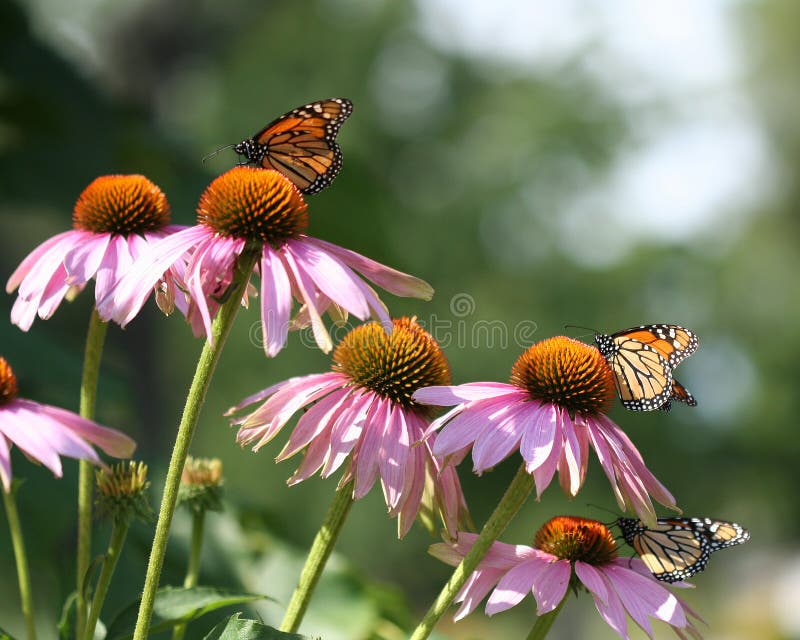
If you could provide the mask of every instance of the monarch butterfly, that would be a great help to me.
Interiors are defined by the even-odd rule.
[[[646,566],[658,580],[669,582],[684,580],[704,570],[712,553],[718,550],[747,542],[750,538],[750,532],[737,523],[707,518],[676,518],[658,519],[655,527],[649,529],[640,520],[631,518],[620,518],[616,521],[626,542],[633,547]]]
[[[678,325],[654,324],[627,329],[613,334],[595,334],[595,341],[599,350],[612,368],[618,393],[625,408],[637,411],[649,411],[657,409],[669,410],[673,399],[695,406],[696,401],[688,390],[673,378],[671,370],[697,349],[698,339],[694,333]]]
[[[295,108],[271,122],[252,137],[233,146],[235,152],[245,158],[244,164],[259,164],[265,168],[277,170],[294,183],[302,193],[314,194],[329,186],[342,167],[342,153],[335,139],[343,122],[351,115],[353,108],[352,102],[343,98],[332,98],[314,102]]]

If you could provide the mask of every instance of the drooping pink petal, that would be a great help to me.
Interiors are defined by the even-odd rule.
[[[30,411],[23,406],[19,405],[19,399],[3,406],[3,414],[0,423],[0,433],[17,446],[30,458],[39,462],[52,471],[57,478],[62,476],[62,466],[58,452],[37,427],[44,419],[36,413]]]
[[[137,447],[135,441],[122,432],[102,426],[90,420],[85,419],[78,415],[55,406],[38,404],[18,398],[17,402],[24,403],[30,408],[32,404],[37,407],[37,411],[60,422],[82,438],[98,447],[108,455],[119,458],[130,458]]]
[[[543,492],[549,485],[558,466],[559,462],[562,458],[563,440],[560,433],[556,432],[551,450],[548,458],[539,466],[533,469],[533,474],[537,492],[537,500],[539,500]]]
[[[594,597],[604,604],[607,604],[609,599],[609,590],[607,586],[606,581],[601,572],[590,564],[580,561],[576,561],[574,566],[576,575],[584,585],[591,592]]]
[[[286,240],[300,267],[308,274],[322,293],[363,321],[369,317],[369,308],[361,292],[355,283],[358,278],[338,260],[313,244],[302,240]]]
[[[81,242],[64,256],[64,266],[67,273],[66,284],[83,284],[93,278],[99,267],[110,244],[114,242],[115,237],[124,240],[121,236],[113,236],[109,233],[86,233]]]
[[[530,473],[544,464],[553,449],[557,425],[556,410],[552,404],[538,404],[531,401],[527,418],[528,423],[524,430],[520,445],[520,453],[526,464],[526,470]]]
[[[177,232],[168,236],[156,243],[134,263],[126,275],[115,288],[112,296],[98,302],[97,307],[101,317],[105,320],[113,319],[124,327],[136,316],[156,284],[171,266],[202,241],[213,237],[214,230],[204,225],[198,225]]]
[[[614,564],[604,567],[604,571],[629,614],[637,623],[644,630],[652,637],[652,630],[647,616],[654,617],[675,626],[682,627],[686,625],[687,621],[683,610],[680,606],[676,597],[656,580],[643,576],[636,572]]]
[[[328,477],[338,469],[356,445],[361,434],[368,414],[373,403],[377,399],[377,395],[372,392],[365,392],[359,396],[359,392],[351,391],[351,405],[349,411],[342,412],[333,426],[331,435],[330,452],[320,476],[324,478]]]
[[[504,571],[499,569],[487,568],[483,569],[479,569],[472,573],[465,584],[457,595],[456,602],[460,602],[463,604],[456,613],[453,620],[457,622],[467,616],[475,609],[503,575]]]
[[[404,409],[397,407],[392,407],[390,411],[380,445],[379,458],[379,466],[381,481],[386,503],[390,510],[394,510],[400,502],[406,477],[406,465],[409,453],[410,439],[408,427],[406,423]]]
[[[511,405],[502,412],[494,416],[492,424],[478,435],[473,446],[472,456],[475,472],[480,473],[491,468],[510,455],[518,446],[522,436],[526,406]]]
[[[381,443],[385,426],[388,422],[391,409],[391,402],[379,397],[370,408],[360,439],[356,447],[357,456],[355,474],[354,499],[362,499],[369,491],[377,477],[379,468],[379,455]]]
[[[542,615],[556,608],[565,596],[571,574],[571,566],[569,560],[559,560],[545,564],[541,572],[535,580],[533,587],[533,593],[537,603],[537,615]]]
[[[409,449],[406,465],[406,482],[403,489],[402,503],[396,511],[398,515],[398,535],[401,539],[409,532],[418,514],[423,496],[427,479],[426,468],[426,455],[419,447]],[[455,532],[455,529],[448,526],[448,530]]]
[[[413,297],[429,301],[433,295],[433,290],[428,283],[420,279],[388,267],[355,252],[316,238],[306,237],[304,241],[316,245],[327,252],[338,257],[341,261],[373,282],[383,289],[400,297]]]
[[[283,347],[286,343],[288,334],[292,302],[291,283],[282,262],[277,254],[269,245],[264,244],[260,267],[261,275],[261,293],[263,346],[268,356],[274,357]]]
[[[559,465],[559,476],[563,490],[573,498],[579,491],[582,483],[581,470],[582,464],[579,440],[575,432],[575,426],[573,420],[561,409],[559,415],[561,431],[563,435],[563,448],[562,455]]]
[[[294,279],[296,291],[305,305],[311,321],[312,330],[317,346],[325,353],[330,352],[333,347],[331,339],[316,307],[313,283],[306,273],[299,266],[287,244],[281,248],[281,257],[288,268]]]
[[[324,430],[331,427],[342,408],[343,403],[348,399],[348,390],[337,389],[321,399],[309,409],[299,420],[292,432],[286,445],[276,458],[277,463],[296,454],[306,446]]]
[[[12,472],[9,446],[8,441],[2,431],[0,431],[0,481],[2,482],[3,488],[6,492],[10,492],[11,486]]]
[[[494,398],[508,395],[508,402],[525,399],[525,391],[516,386],[504,383],[481,382],[479,383],[470,383],[454,386],[432,386],[419,389],[413,394],[412,399],[421,404],[444,406],[449,406],[467,402]]]
[[[48,253],[50,249],[62,243],[65,239],[69,239],[74,235],[75,231],[71,230],[56,235],[50,238],[39,245],[30,253],[26,256],[9,278],[6,285],[6,292],[10,294],[16,289],[27,276],[41,257]]]
[[[541,564],[533,560],[528,562],[517,565],[504,574],[500,579],[487,602],[485,610],[488,616],[510,609],[518,604],[532,591],[534,580],[541,570]]]
[[[434,454],[438,457],[446,457],[473,443],[485,430],[494,428],[490,421],[493,415],[509,406],[503,397],[482,401],[478,401],[467,411],[462,412],[445,425],[438,435],[433,448]]]
[[[329,451],[329,444],[331,427],[330,422],[317,437],[311,441],[304,453],[302,461],[300,465],[288,481],[287,485],[292,486],[311,477],[322,466]]]
[[[275,393],[284,387],[298,382],[307,376],[298,376],[281,381],[246,397],[236,405],[229,408],[224,414],[227,417],[231,416],[240,411],[245,407],[262,401]],[[238,424],[235,418],[231,423]]]

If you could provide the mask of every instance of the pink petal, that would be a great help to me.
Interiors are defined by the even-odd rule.
[[[388,423],[391,407],[391,402],[380,397],[373,404],[366,419],[360,440],[357,446],[357,462],[354,495],[354,499],[361,499],[367,494],[377,477],[379,468],[379,455],[382,437]]]
[[[536,403],[531,402],[527,418],[528,424],[523,433],[520,445],[520,452],[526,463],[526,470],[531,473],[547,461],[553,448],[557,425],[556,408],[551,404],[540,404],[537,408]]]
[[[596,601],[599,600],[602,604],[607,604],[609,599],[609,592],[606,581],[601,572],[589,564],[581,561],[575,561],[575,573],[580,580],[592,594]]]
[[[313,244],[300,240],[288,240],[287,242],[298,263],[311,278],[322,293],[363,321],[369,317],[369,308],[355,281],[359,279],[355,274],[344,266],[341,262]]]
[[[398,537],[403,538],[410,530],[417,517],[425,489],[427,479],[426,460],[426,453],[419,447],[409,449],[406,465],[406,480],[403,490],[402,503],[397,511],[398,517]]]
[[[478,383],[470,383],[454,386],[432,386],[419,389],[413,394],[412,399],[421,404],[444,406],[449,406],[479,400],[494,398],[509,395],[509,403],[520,399],[526,393],[517,386],[503,383],[482,382]]]
[[[9,444],[4,434],[0,430],[0,481],[2,481],[3,489],[8,493],[11,488],[12,471]]]
[[[78,415],[60,408],[48,405],[41,405],[28,401],[23,401],[32,406],[36,406],[38,411],[49,417],[57,420],[82,438],[97,446],[107,454],[117,458],[130,458],[137,447],[135,441],[120,431],[102,426],[90,420],[83,418]]]
[[[452,619],[457,622],[471,613],[478,605],[498,581],[504,572],[501,570],[488,568],[486,569],[480,569],[472,573],[465,584],[457,595],[456,602],[462,602],[463,604]]]
[[[542,615],[556,608],[565,596],[571,574],[571,566],[569,560],[560,560],[546,564],[537,578],[533,586],[533,593],[537,603],[537,615]]]
[[[321,474],[323,478],[328,477],[338,469],[358,442],[368,413],[377,396],[371,392],[366,392],[361,395],[355,390],[351,396],[351,407],[340,414],[332,428],[330,452]]]
[[[400,503],[406,478],[406,465],[409,453],[410,441],[409,432],[403,409],[393,405],[390,411],[384,433],[380,444],[379,463],[381,480],[387,507],[391,510],[395,509]]]
[[[534,580],[541,570],[534,560],[527,563],[523,563],[512,568],[500,579],[488,600],[485,611],[488,616],[507,610],[520,603],[532,589]]]
[[[259,402],[272,395],[285,386],[300,381],[303,377],[296,377],[281,381],[246,397],[236,405],[228,409],[223,415],[230,416],[240,411],[245,407],[255,403]]]
[[[526,412],[526,406],[512,405],[505,411],[494,417],[494,421],[484,429],[475,440],[472,451],[472,457],[475,471],[480,474],[484,471],[493,467],[512,453],[517,447],[522,436],[523,428],[523,417]]]
[[[325,430],[331,427],[342,408],[342,404],[347,400],[349,394],[347,390],[336,390],[320,400],[313,406],[300,418],[284,448],[276,458],[277,463],[294,455],[306,446]]]
[[[636,623],[652,637],[652,631],[648,616],[654,617],[675,626],[682,627],[688,624],[685,615],[676,597],[655,579],[643,576],[636,572],[617,565],[608,565],[604,570],[624,606]]]
[[[44,436],[39,428],[42,422],[47,419],[34,413],[19,405],[19,399],[4,406],[0,418],[0,433],[26,453],[28,457],[39,462],[52,471],[57,478],[62,476],[62,466],[57,450]]]
[[[477,402],[467,407],[447,424],[439,433],[433,447],[434,456],[445,457],[455,453],[470,445],[486,430],[492,428],[491,417],[499,411],[505,410],[508,406],[505,398],[501,397]]]
[[[62,283],[66,284],[66,272],[63,266],[64,256],[77,246],[84,238],[85,232],[72,231],[56,236],[59,240],[48,247],[48,251],[41,253],[38,258],[32,265],[19,285],[18,296],[28,299],[40,298],[44,289],[57,271],[64,275]]]
[[[309,243],[314,244],[327,252],[336,256],[343,262],[360,273],[383,289],[400,297],[412,297],[429,300],[433,297],[433,289],[425,281],[388,267],[352,251],[322,240],[308,237],[304,239]]]
[[[563,435],[557,430],[553,442],[553,446],[547,459],[539,466],[533,469],[533,474],[537,492],[537,500],[539,500],[543,492],[549,485],[558,466],[559,462],[562,458],[563,442]]]
[[[66,283],[70,285],[86,283],[93,278],[99,268],[107,249],[114,238],[109,232],[87,235],[83,241],[72,250],[68,252],[64,258],[64,266],[67,273]]]
[[[133,258],[128,246],[128,239],[122,236],[116,235],[109,244],[95,273],[95,298],[98,303],[108,298],[113,299],[113,290],[117,283],[127,272],[133,264]],[[131,238],[138,238],[140,242],[144,243],[143,239],[136,234],[132,234]],[[132,239],[132,243],[137,241]]]
[[[71,238],[75,233],[74,229],[56,235],[50,238],[39,245],[30,253],[26,256],[9,278],[6,285],[6,292],[10,294],[15,290],[26,277],[40,258],[49,252],[51,248],[61,243],[66,239]]]
[[[278,255],[269,245],[264,244],[261,262],[261,292],[263,344],[267,355],[273,357],[283,348],[287,339],[292,302],[291,284],[287,273]]]
[[[284,245],[281,249],[281,257],[288,268],[294,279],[296,290],[305,305],[310,319],[315,342],[324,353],[330,352],[333,347],[331,339],[323,323],[316,305],[313,283],[304,271],[299,266],[288,245]]]
[[[559,465],[559,474],[562,487],[567,494],[573,497],[577,494],[581,486],[581,470],[582,462],[580,456],[580,444],[577,437],[574,424],[571,418],[562,411],[559,411],[559,418],[561,421],[561,431],[564,437],[562,455]]]
[[[306,449],[301,464],[286,484],[292,486],[308,478],[312,475],[322,466],[329,449],[330,423],[309,445]]]

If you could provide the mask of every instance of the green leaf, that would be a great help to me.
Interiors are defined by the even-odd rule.
[[[0,629],[0,640],[15,640],[15,638],[6,632],[1,628]]]
[[[170,629],[176,625],[190,622],[206,614],[222,607],[241,604],[269,598],[263,595],[228,591],[211,587],[196,587],[190,588],[164,587],[156,593],[150,633],[154,634]],[[107,640],[127,640],[133,636],[140,599],[137,599],[120,612],[108,627]]]
[[[203,640],[311,640],[309,637],[280,631],[254,620],[240,618],[241,613],[237,613],[219,623],[209,634],[205,636]]]

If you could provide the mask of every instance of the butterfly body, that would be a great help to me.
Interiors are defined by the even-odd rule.
[[[618,393],[624,407],[636,411],[669,410],[674,399],[695,407],[696,401],[689,391],[673,378],[673,368],[697,350],[698,340],[694,333],[678,325],[654,324],[643,325],[611,334],[596,334],[595,339],[598,349],[612,368]]]
[[[342,167],[342,156],[340,148],[335,140],[341,125],[352,114],[353,104],[345,98],[332,98],[314,102],[295,108],[271,122],[252,137],[233,146],[234,151],[245,159],[243,164],[253,164],[282,173],[304,193],[314,194],[329,186]]]
[[[683,518],[676,517],[658,519],[655,527],[649,528],[638,519],[630,518],[620,518],[616,521],[626,542],[635,549],[640,558],[657,579],[667,582],[682,581],[704,570],[712,553],[719,550],[747,542],[750,538],[749,531],[736,523],[708,518]]]

